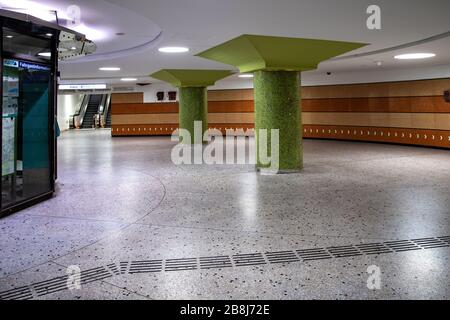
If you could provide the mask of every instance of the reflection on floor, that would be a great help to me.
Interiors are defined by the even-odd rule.
[[[251,165],[206,165],[176,166],[169,160],[173,144],[168,137],[110,138],[109,130],[64,132],[58,142],[59,160],[58,192],[53,199],[0,220],[0,296],[4,298],[70,299],[162,299],[169,298],[192,299],[297,299],[318,298],[345,299],[450,298],[450,248],[446,236],[450,235],[450,151],[414,147],[346,142],[305,140],[305,168],[301,174],[266,176],[257,175]],[[81,290],[66,290],[66,268],[75,265],[83,269]],[[367,272],[369,265],[380,268],[381,289],[370,290],[371,275]]]

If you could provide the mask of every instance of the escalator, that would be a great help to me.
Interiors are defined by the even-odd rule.
[[[98,113],[99,107],[102,101],[103,95],[99,94],[94,94],[96,95],[91,95],[89,96],[89,100],[81,125],[80,129],[88,129],[86,128],[92,129],[94,126],[94,116]]]
[[[111,108],[108,108],[108,110],[106,120],[105,127],[107,128],[111,128]]]

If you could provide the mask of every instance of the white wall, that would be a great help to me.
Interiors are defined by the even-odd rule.
[[[161,83],[153,83],[153,84],[146,86],[142,87],[138,87],[136,88],[136,92],[144,92],[144,103],[161,102],[172,102],[168,100],[168,96],[167,92],[170,91],[177,91],[177,102],[178,100],[178,90],[167,84]],[[156,93],[160,91],[161,91],[165,92],[164,101],[157,101]]]
[[[63,95],[58,95],[57,104],[57,112],[58,116],[57,118],[59,127],[61,131],[68,130],[69,128],[69,121],[70,117],[76,112],[80,105],[83,99],[84,95],[82,94],[65,94]]]

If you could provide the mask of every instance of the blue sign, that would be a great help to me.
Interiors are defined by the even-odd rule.
[[[4,66],[16,68],[20,67],[19,66],[19,62],[18,60],[6,59],[4,61]]]
[[[33,63],[26,62],[22,61],[19,61],[19,66],[22,68],[35,70],[48,71],[51,69],[50,67]]]

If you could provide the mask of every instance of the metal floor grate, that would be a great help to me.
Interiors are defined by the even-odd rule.
[[[449,244],[439,239],[435,238],[426,238],[424,239],[416,239],[410,240],[413,242],[418,245],[424,249],[430,249],[434,248],[445,247],[449,246]]]
[[[381,243],[370,243],[366,244],[360,244],[355,246],[363,253],[367,255],[390,253],[394,252],[393,250]]]
[[[20,287],[8,290],[0,293],[0,300],[26,300],[31,299],[33,298],[33,294],[29,286],[23,286],[25,287]]]
[[[411,241],[409,240],[400,240],[398,241],[394,241],[384,242],[384,244],[396,252],[410,251],[413,250],[419,250],[423,249]]]
[[[130,274],[143,274],[148,273],[214,269],[288,263],[303,262],[336,258],[348,258],[366,255],[375,255],[427,249],[434,249],[450,247],[450,236],[442,236],[405,240],[401,240],[340,246],[333,246],[325,248],[315,248],[259,253],[236,254],[231,256],[227,255],[193,258],[171,259],[124,261],[82,271],[80,275],[81,284],[88,284],[115,276]],[[0,292],[0,300],[21,300],[35,298],[68,289],[68,276],[60,276],[54,278]]]
[[[162,266],[163,260],[145,260],[141,261],[131,261],[128,273],[132,274],[137,273],[144,273],[161,272],[162,270]]]
[[[326,249],[320,248],[313,248],[315,249],[311,249],[297,250],[297,253],[303,261],[321,260],[326,259],[331,259],[332,257],[328,252]]]
[[[327,249],[335,258],[359,256],[363,254],[357,249],[353,246],[349,245],[351,246],[346,246],[328,247]]]
[[[203,269],[222,268],[231,267],[233,266],[231,260],[229,256],[215,256],[213,257],[201,257],[199,258],[200,264],[200,268]]]
[[[442,241],[448,243],[446,244],[450,244],[450,236],[445,236],[443,237],[438,237],[437,239],[441,240]]]
[[[253,253],[249,254],[241,254],[233,255],[232,257],[235,265],[238,266],[248,266],[261,265],[266,264],[266,262],[262,254],[260,253]]]
[[[176,271],[189,270],[193,270],[197,269],[198,265],[197,264],[197,258],[185,258],[181,259],[167,259],[166,262],[165,267],[165,271]]]
[[[300,261],[300,260],[293,251],[281,251],[279,252],[266,252],[265,254],[269,262],[273,264],[276,263],[284,263],[295,262]]]

